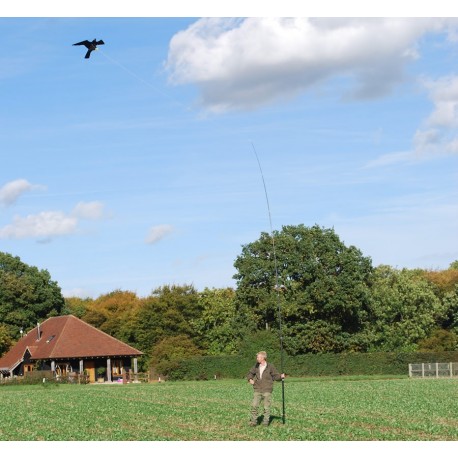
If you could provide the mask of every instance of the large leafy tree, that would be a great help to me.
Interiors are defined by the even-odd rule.
[[[236,323],[237,321],[235,301],[235,292],[232,288],[218,289],[213,289],[205,288],[199,295],[198,299],[201,310],[199,317],[193,320],[192,324],[196,332],[199,344],[205,351],[209,355],[231,354],[236,352],[237,347],[237,343],[240,336],[239,330]]]
[[[143,300],[137,297],[135,293],[130,291],[117,290],[100,296],[94,300],[86,300],[79,304],[79,307],[85,306],[84,313],[80,316],[84,321],[117,338],[127,343],[131,344],[135,343],[134,337],[135,331],[133,328],[132,323],[135,317],[142,305]],[[73,300],[70,304],[76,307],[78,312],[78,302]]]
[[[387,266],[378,266],[375,270],[373,277],[372,296],[370,318],[368,326],[373,337],[373,348],[388,351],[402,350],[407,351],[416,351],[419,342],[430,336],[444,318],[445,309],[439,298],[435,295],[433,286],[424,277],[421,271],[404,269],[400,270]]]
[[[365,256],[354,246],[346,246],[332,229],[328,229],[317,226],[309,227],[299,226],[284,226],[281,232],[275,230],[272,236],[263,232],[258,240],[242,247],[242,253],[236,260],[234,264],[238,272],[234,277],[237,281],[237,302],[240,312],[248,321],[252,321],[257,329],[276,327],[278,323],[279,308],[282,312],[286,334],[290,336],[289,350],[296,354],[315,350],[309,346],[316,346],[315,351],[337,351],[334,341],[342,334],[354,334],[361,330],[367,319],[370,290],[369,286],[372,269],[371,259]],[[311,340],[308,334],[312,329],[317,338]],[[276,273],[275,264],[278,272],[278,282]],[[304,345],[297,345],[300,340]]]
[[[25,331],[36,325],[37,321],[60,314],[64,305],[64,300],[57,282],[53,281],[47,270],[40,270],[36,267],[30,266],[22,262],[20,258],[0,251],[0,322],[7,326],[13,336],[17,336],[19,329],[23,328]]]
[[[135,316],[132,325],[135,331],[135,340],[138,346],[142,351],[149,352],[153,346],[166,337],[184,335],[194,339],[198,336],[192,324],[200,315],[201,307],[196,289],[191,285],[165,285],[153,291],[152,295],[144,299],[142,304]]]

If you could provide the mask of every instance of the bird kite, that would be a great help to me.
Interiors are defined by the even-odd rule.
[[[86,59],[89,59],[90,55],[92,51],[96,50],[98,45],[103,45],[105,44],[103,40],[96,41],[98,40],[95,39],[91,42],[87,40],[86,40],[73,44],[73,46],[77,46],[81,45],[85,46],[88,50],[85,56]]]

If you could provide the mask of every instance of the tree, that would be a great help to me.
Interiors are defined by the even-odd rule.
[[[373,337],[373,348],[386,351],[415,351],[420,341],[430,336],[444,316],[444,308],[440,300],[434,293],[432,286],[419,271],[414,271],[406,269],[398,270],[388,266],[380,266],[375,269],[373,277],[372,296],[369,324]]]
[[[234,264],[238,272],[234,277],[237,281],[237,302],[239,311],[247,321],[253,320],[257,329],[269,328],[278,326],[278,312],[281,307],[285,328],[285,332],[305,341],[309,337],[300,335],[308,331],[304,324],[319,321],[331,326],[333,332],[354,334],[361,330],[367,317],[370,294],[369,286],[372,269],[371,259],[365,256],[354,246],[347,247],[339,238],[333,229],[325,229],[316,225],[310,228],[300,225],[298,226],[284,226],[281,232],[275,231],[273,235],[276,249],[277,266],[280,285],[276,285],[275,265],[272,238],[269,234],[263,232],[258,240],[242,247],[242,253],[236,260]],[[294,349],[297,353],[308,351],[307,347]],[[279,294],[277,287],[281,285],[284,286]]]
[[[0,324],[0,357],[9,350],[13,343],[14,342],[10,334],[10,331],[6,325],[2,324]]]
[[[458,269],[449,268],[449,269],[437,271],[429,270],[431,271],[419,271],[434,287],[435,293],[438,297],[443,298],[445,294],[453,290],[458,284]]]
[[[453,331],[449,331],[442,329],[436,329],[429,338],[424,339],[420,341],[418,346],[419,351],[429,351],[434,352],[449,351],[453,351],[457,349],[458,345],[458,337]]]
[[[87,312],[90,305],[94,300],[90,298],[85,298],[83,299],[79,297],[67,297],[63,300],[65,300],[65,305],[62,311],[63,315],[73,315],[81,319]]]
[[[206,354],[211,355],[231,354],[235,353],[240,335],[239,330],[236,324],[236,317],[235,292],[232,288],[220,289],[213,289],[205,288],[203,292],[199,293],[198,300],[201,311],[200,315],[192,321],[192,326],[196,331],[196,335],[199,341],[199,345],[205,350]]]
[[[21,328],[26,330],[35,326],[38,321],[61,314],[64,304],[64,300],[57,282],[52,280],[48,271],[29,266],[21,261],[19,257],[15,257],[9,254],[0,252],[0,322],[6,325],[15,336]]]
[[[180,335],[174,336],[166,337],[156,344],[151,351],[151,355],[150,362],[155,371],[159,374],[166,374],[168,370],[174,367],[178,361],[192,357],[199,356],[201,355],[201,351],[188,336]]]
[[[200,315],[201,311],[198,294],[194,287],[190,285],[177,286],[177,285],[170,286],[166,285],[153,291],[152,295],[144,299],[141,306],[135,316],[132,325],[135,330],[135,339],[139,349],[147,352],[157,343],[163,338],[180,335],[186,335],[193,339],[197,336],[196,330],[192,325],[193,321],[197,319]]]
[[[128,291],[117,290],[100,296],[97,299],[86,301],[85,305],[86,309],[81,318],[85,321],[112,336],[130,344],[134,344],[135,334],[132,324],[136,315],[140,309],[143,301],[134,292]],[[74,306],[76,301],[73,301]]]
[[[444,310],[445,316],[446,314],[445,326],[453,330],[458,334],[458,283],[451,292],[450,291],[444,295],[443,302]]]

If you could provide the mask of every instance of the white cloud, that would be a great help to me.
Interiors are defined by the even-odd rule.
[[[320,18],[269,18],[225,19],[208,18],[198,20],[187,29],[176,34],[170,42],[166,67],[170,72],[170,82],[177,84],[195,84],[200,87],[203,106],[213,111],[223,111],[233,109],[251,109],[280,98],[291,97],[335,77],[349,78],[356,83],[345,95],[362,98],[375,97],[388,93],[394,85],[402,81],[405,64],[418,56],[416,41],[426,32],[445,30],[454,21],[431,18]]]
[[[150,244],[154,244],[173,232],[174,230],[173,226],[169,225],[158,225],[153,227],[149,230],[149,231],[145,239],[145,243]]]
[[[83,219],[95,220],[99,220],[104,218],[108,215],[105,214],[104,204],[99,201],[93,201],[91,202],[79,202],[75,207],[72,213],[75,217]]]
[[[18,179],[7,183],[0,188],[0,204],[7,206],[14,204],[18,199],[21,195],[27,192],[38,189],[44,189],[44,187],[40,185],[33,185],[28,181],[24,179]]]
[[[67,214],[61,211],[44,211],[37,214],[32,214],[25,217],[15,215],[12,223],[0,228],[0,239],[19,239],[34,238],[43,243],[47,243],[57,237],[76,233],[79,221],[83,219],[92,220],[98,220],[107,217],[104,208],[104,204],[98,201],[91,202],[79,202],[71,213]]]
[[[15,239],[35,238],[48,240],[54,237],[75,233],[78,221],[76,217],[66,215],[62,212],[56,211],[46,211],[35,215],[28,215],[27,217],[15,216],[12,224],[0,228],[0,238]]]
[[[423,81],[424,85],[434,106],[433,110],[429,117],[424,121],[423,126],[415,133],[413,141],[416,152],[425,155],[454,154],[458,154],[458,75],[453,75],[434,80]]]
[[[434,110],[426,122],[429,125],[435,126],[458,127],[458,112],[457,108],[458,104],[458,76],[452,75],[433,81],[425,81],[425,87],[429,90],[430,96],[435,106]]]
[[[368,162],[363,168],[371,168],[387,166],[393,165],[401,163],[411,162],[415,159],[415,155],[410,151],[403,152],[388,153]]]

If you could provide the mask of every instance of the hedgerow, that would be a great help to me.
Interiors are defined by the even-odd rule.
[[[288,376],[299,377],[352,375],[408,375],[408,363],[437,362],[458,362],[458,351],[452,352],[404,353],[351,353],[329,354],[313,354],[294,356],[285,355],[283,369]],[[215,378],[243,378],[255,362],[254,357],[229,355],[231,356],[211,356],[197,357],[175,362],[174,366],[164,375],[170,380],[207,380]],[[281,367],[280,358],[278,357],[271,361],[280,371]]]

